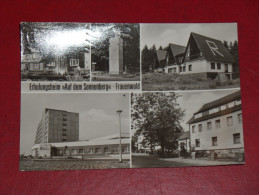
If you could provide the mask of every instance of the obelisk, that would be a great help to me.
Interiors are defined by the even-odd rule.
[[[111,38],[110,37],[109,44],[109,74],[112,75],[118,75],[123,73],[123,41],[119,34],[116,34],[115,37]]]

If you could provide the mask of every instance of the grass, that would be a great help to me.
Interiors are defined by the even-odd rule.
[[[177,90],[191,90],[212,89],[216,89],[233,88],[240,87],[240,79],[231,80],[221,83],[218,81],[213,80],[193,74],[192,75],[188,74],[182,75],[178,74],[162,73],[148,73],[142,75],[142,87],[144,91],[156,91]]]

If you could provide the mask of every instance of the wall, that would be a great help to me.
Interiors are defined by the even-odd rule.
[[[184,72],[180,72],[180,74],[196,73],[203,73],[207,72],[207,61],[204,59],[201,59],[193,61],[189,62],[186,62],[180,66],[185,65],[186,65],[186,71]],[[192,65],[192,71],[189,71],[189,65]]]
[[[238,118],[237,114],[242,113],[241,111],[237,111],[230,114],[225,115],[211,119],[192,124],[190,125],[191,143],[192,148],[195,144],[195,140],[200,138],[200,147],[195,147],[195,150],[211,150],[220,149],[237,148],[244,147],[243,136],[243,130],[242,123],[238,123]],[[234,144],[233,139],[233,134],[235,134],[236,133],[240,133],[240,139],[241,143],[239,144]],[[227,117],[230,117],[228,116],[233,116],[233,125],[231,126],[227,126]],[[217,136],[217,146],[212,146],[212,137],[214,137]],[[220,119],[220,128],[216,129],[215,126],[215,120],[217,120]],[[212,130],[207,130],[207,122],[208,122],[211,121],[212,123]],[[203,130],[202,128],[202,132],[198,132],[198,124],[202,124]],[[192,133],[192,126],[195,125],[195,133]]]

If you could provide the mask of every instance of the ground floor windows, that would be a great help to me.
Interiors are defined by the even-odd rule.
[[[240,137],[240,133],[235,133],[237,134],[233,134],[233,136],[234,144],[238,144],[241,143]]]
[[[212,137],[212,146],[217,146],[217,137]]]
[[[192,126],[192,133],[195,133],[195,126]]]
[[[189,71],[192,71],[192,65],[189,65]]]
[[[77,154],[77,150],[75,149],[71,149],[71,154]]]
[[[104,153],[108,153],[109,152],[109,148],[108,147],[104,147]]]
[[[220,70],[221,68],[221,64],[219,63],[217,63],[217,70]]]
[[[82,148],[79,149],[79,154],[84,154],[84,149]]]
[[[195,142],[196,147],[200,147],[200,139],[196,139]]]
[[[102,153],[102,149],[100,148],[95,148],[95,153]]]

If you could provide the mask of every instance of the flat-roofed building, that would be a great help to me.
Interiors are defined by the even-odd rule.
[[[42,118],[38,125],[35,141],[35,144],[44,143],[70,142],[79,140],[79,115],[78,113],[63,111],[65,110],[60,110],[45,108],[42,114]]]

